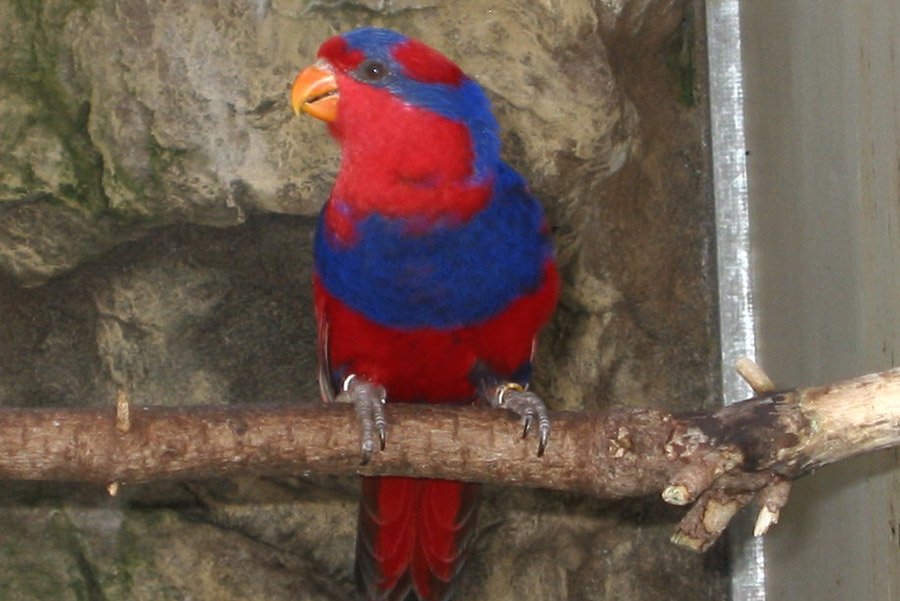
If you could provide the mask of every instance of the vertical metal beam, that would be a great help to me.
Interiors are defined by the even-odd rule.
[[[706,12],[713,181],[716,220],[719,317],[723,393],[726,404],[747,397],[752,393],[732,368],[739,357],[755,357],[757,349],[755,332],[756,320],[753,307],[750,256],[750,226],[744,116],[744,98],[739,0],[706,0]],[[737,601],[762,601],[766,599],[765,582],[765,558],[762,540],[751,537],[748,520],[738,521],[733,527],[731,535],[732,565],[732,600]]]

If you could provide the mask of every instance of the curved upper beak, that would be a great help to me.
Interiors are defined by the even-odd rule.
[[[337,81],[331,69],[321,64],[315,64],[308,67],[298,74],[294,82],[291,93],[291,104],[295,114],[299,114],[301,111],[327,122],[333,122],[337,116],[337,106],[339,97]]]

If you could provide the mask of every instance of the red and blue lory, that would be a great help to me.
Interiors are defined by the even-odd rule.
[[[485,92],[448,58],[418,41],[389,30],[364,28],[330,38],[319,48],[317,61],[298,75],[292,91],[292,107],[326,122],[341,148],[341,164],[333,190],[321,214],[315,239],[314,296],[319,328],[320,378],[326,398],[341,390],[339,397],[357,403],[365,458],[374,450],[376,433],[384,445],[385,424],[380,402],[469,404],[480,395],[520,413],[526,423],[537,421],[542,451],[549,429],[546,411],[533,394],[522,391],[529,378],[535,336],[554,310],[560,286],[544,213],[521,176],[501,160],[498,127]],[[379,477],[363,478],[357,544],[356,573],[361,596],[369,600],[450,599],[472,543],[477,510],[478,485],[442,480]]]

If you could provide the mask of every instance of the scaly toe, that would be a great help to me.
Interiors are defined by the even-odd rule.
[[[386,392],[383,387],[365,378],[351,374],[343,381],[342,390],[336,397],[336,401],[350,403],[354,405],[360,429],[360,437],[361,461],[363,465],[368,464],[371,459],[376,447],[375,436],[377,431],[380,450],[384,450],[386,442],[387,422],[385,416],[384,407],[386,400]]]
[[[523,431],[521,437],[525,438],[535,421],[537,422],[538,437],[539,443],[537,454],[539,457],[543,455],[549,439],[550,431],[550,423],[549,414],[545,403],[535,394],[524,389],[521,385],[514,383],[506,383],[497,387],[489,398],[491,406],[508,410],[522,417]]]

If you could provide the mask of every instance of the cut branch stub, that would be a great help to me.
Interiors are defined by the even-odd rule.
[[[768,532],[771,526],[779,522],[781,509],[785,506],[788,501],[792,483],[776,476],[761,490],[758,496],[758,501],[761,508],[754,529],[754,536],[761,536]]]
[[[671,538],[672,542],[696,551],[704,551],[718,539],[736,513],[753,499],[755,493],[744,491],[728,491],[718,488],[714,488],[704,492],[698,500],[688,511],[679,524],[676,531]]]

